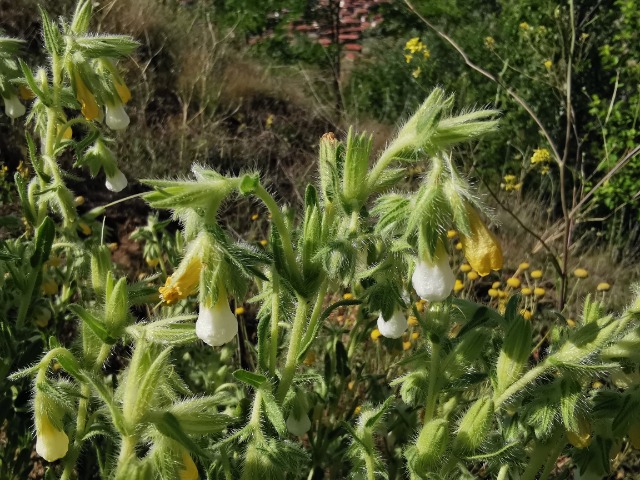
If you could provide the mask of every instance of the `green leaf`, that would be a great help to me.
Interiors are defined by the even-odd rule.
[[[239,369],[233,372],[233,376],[238,380],[244,383],[259,389],[267,380],[267,378],[263,375]]]
[[[35,239],[35,248],[30,260],[31,267],[35,269],[40,267],[49,257],[55,234],[55,225],[51,218],[47,216],[36,230]]]
[[[117,338],[113,338],[108,331],[106,327],[100,319],[79,305],[73,304],[67,307],[86,324],[101,341],[109,345],[113,345],[117,342]]]
[[[64,48],[64,40],[57,26],[49,17],[46,11],[40,6],[38,7],[42,21],[43,35],[46,49],[54,55],[57,56],[61,56]]]
[[[135,51],[139,44],[132,38],[128,36],[108,35],[103,36],[87,36],[74,38],[75,43],[80,51],[89,58],[99,58],[103,57],[116,58],[126,57]]]
[[[185,433],[176,417],[169,412],[164,412],[163,414],[154,418],[153,422],[157,429],[164,435],[176,441],[188,450],[201,457],[207,459],[211,459],[210,455],[202,449]]]
[[[367,420],[365,424],[365,428],[370,428],[372,429],[376,427],[378,423],[386,412],[392,405],[395,399],[395,396],[389,396],[385,401],[378,409],[378,411],[369,418]]]
[[[287,430],[285,421],[282,413],[272,393],[264,387],[261,390],[261,395],[266,415],[270,422],[281,436],[285,435]]]
[[[30,225],[35,225],[36,221],[35,213],[30,202],[25,182],[22,176],[17,172],[14,174],[14,179],[22,208],[23,214]]]
[[[260,368],[266,371],[268,367],[267,363],[269,354],[269,342],[268,338],[269,332],[269,328],[271,321],[271,317],[268,315],[264,315],[259,321],[257,331],[257,354],[258,364]]]

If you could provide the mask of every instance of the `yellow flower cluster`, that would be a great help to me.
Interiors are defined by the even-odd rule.
[[[553,62],[550,60],[546,60],[544,63],[544,65],[547,70],[551,70],[552,66],[553,66]]]
[[[409,52],[412,55],[419,53],[423,53],[422,54],[425,59],[429,58],[430,52],[426,46],[418,37],[414,37],[407,41],[405,45],[405,50]]]
[[[486,48],[492,49],[494,48],[496,43],[494,38],[491,36],[487,36],[484,40],[484,44]]]
[[[548,163],[551,159],[550,153],[545,147],[540,149],[535,149],[531,158],[531,164]]]
[[[520,29],[525,31],[529,29],[529,25],[528,23],[523,21],[523,22],[520,23],[519,26]]]
[[[512,191],[517,191],[521,190],[523,183],[521,182],[517,182],[517,176],[510,174],[503,177],[504,181],[501,185],[501,188],[507,192]]]

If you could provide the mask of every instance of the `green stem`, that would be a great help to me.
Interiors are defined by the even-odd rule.
[[[368,454],[366,454],[365,458],[365,462],[367,473],[367,479],[370,480],[375,480],[375,465],[374,460],[372,456]]]
[[[276,371],[278,347],[279,319],[279,307],[280,303],[279,288],[279,278],[275,268],[272,274],[272,305],[270,323],[270,348],[269,371],[272,376],[274,376]]]
[[[290,235],[283,215],[275,200],[273,198],[260,184],[256,189],[255,193],[258,198],[260,198],[267,207],[271,215],[272,222],[276,226],[279,235],[281,239],[284,252],[289,267],[289,271],[297,278],[300,278],[300,274]]]
[[[250,428],[253,432],[254,438],[259,442],[263,441],[264,439],[261,427],[262,394],[259,389],[256,392],[253,403],[251,416],[248,424]]]
[[[117,464],[116,472],[114,476],[116,478],[121,478],[120,475],[123,471],[126,471],[126,467],[136,458],[135,449],[137,442],[137,436],[133,435],[127,435],[123,436],[119,454]]]
[[[296,310],[296,314],[290,336],[290,343],[281,380],[277,393],[277,398],[281,404],[284,400],[293,380],[297,366],[297,360],[303,332],[304,325],[306,321],[308,309],[308,303],[306,299],[298,295],[298,302]]]
[[[302,345],[306,345],[312,340],[311,338],[317,326],[320,316],[322,312],[322,308],[324,303],[324,298],[328,289],[328,282],[325,278],[320,287],[317,295],[315,304],[312,311],[310,318],[309,323],[304,335]]]
[[[500,469],[496,480],[507,480],[508,477],[509,465],[503,465]]]
[[[440,348],[439,343],[435,342],[430,338],[431,348],[431,363],[429,373],[429,378],[428,393],[425,407],[424,424],[433,419],[437,404],[437,397],[439,381]]]
[[[550,442],[550,446],[548,456],[544,466],[544,468],[538,480],[546,480],[557,463],[557,460],[561,453],[565,445],[565,434],[560,428],[554,437]]]

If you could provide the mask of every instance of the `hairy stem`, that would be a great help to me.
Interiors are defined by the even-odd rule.
[[[297,360],[303,332],[304,325],[306,321],[308,309],[308,301],[302,297],[298,295],[298,302],[295,317],[290,336],[290,343],[281,380],[277,393],[277,398],[279,402],[283,402],[290,387],[297,367]]]

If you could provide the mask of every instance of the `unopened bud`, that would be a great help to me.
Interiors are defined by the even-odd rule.
[[[485,439],[493,421],[494,403],[490,397],[480,397],[468,410],[463,417],[459,425],[458,432],[454,442],[454,450],[462,452],[473,452],[480,446]]]
[[[531,322],[525,320],[521,317],[517,316],[510,325],[499,356],[496,367],[497,379],[497,391],[501,393],[505,391],[520,375],[526,363],[531,352],[532,332]]]
[[[440,462],[448,444],[449,439],[448,422],[444,419],[434,419],[426,423],[423,427],[419,435],[416,443],[417,453],[416,457],[417,467],[421,470],[428,470],[432,467]]]

